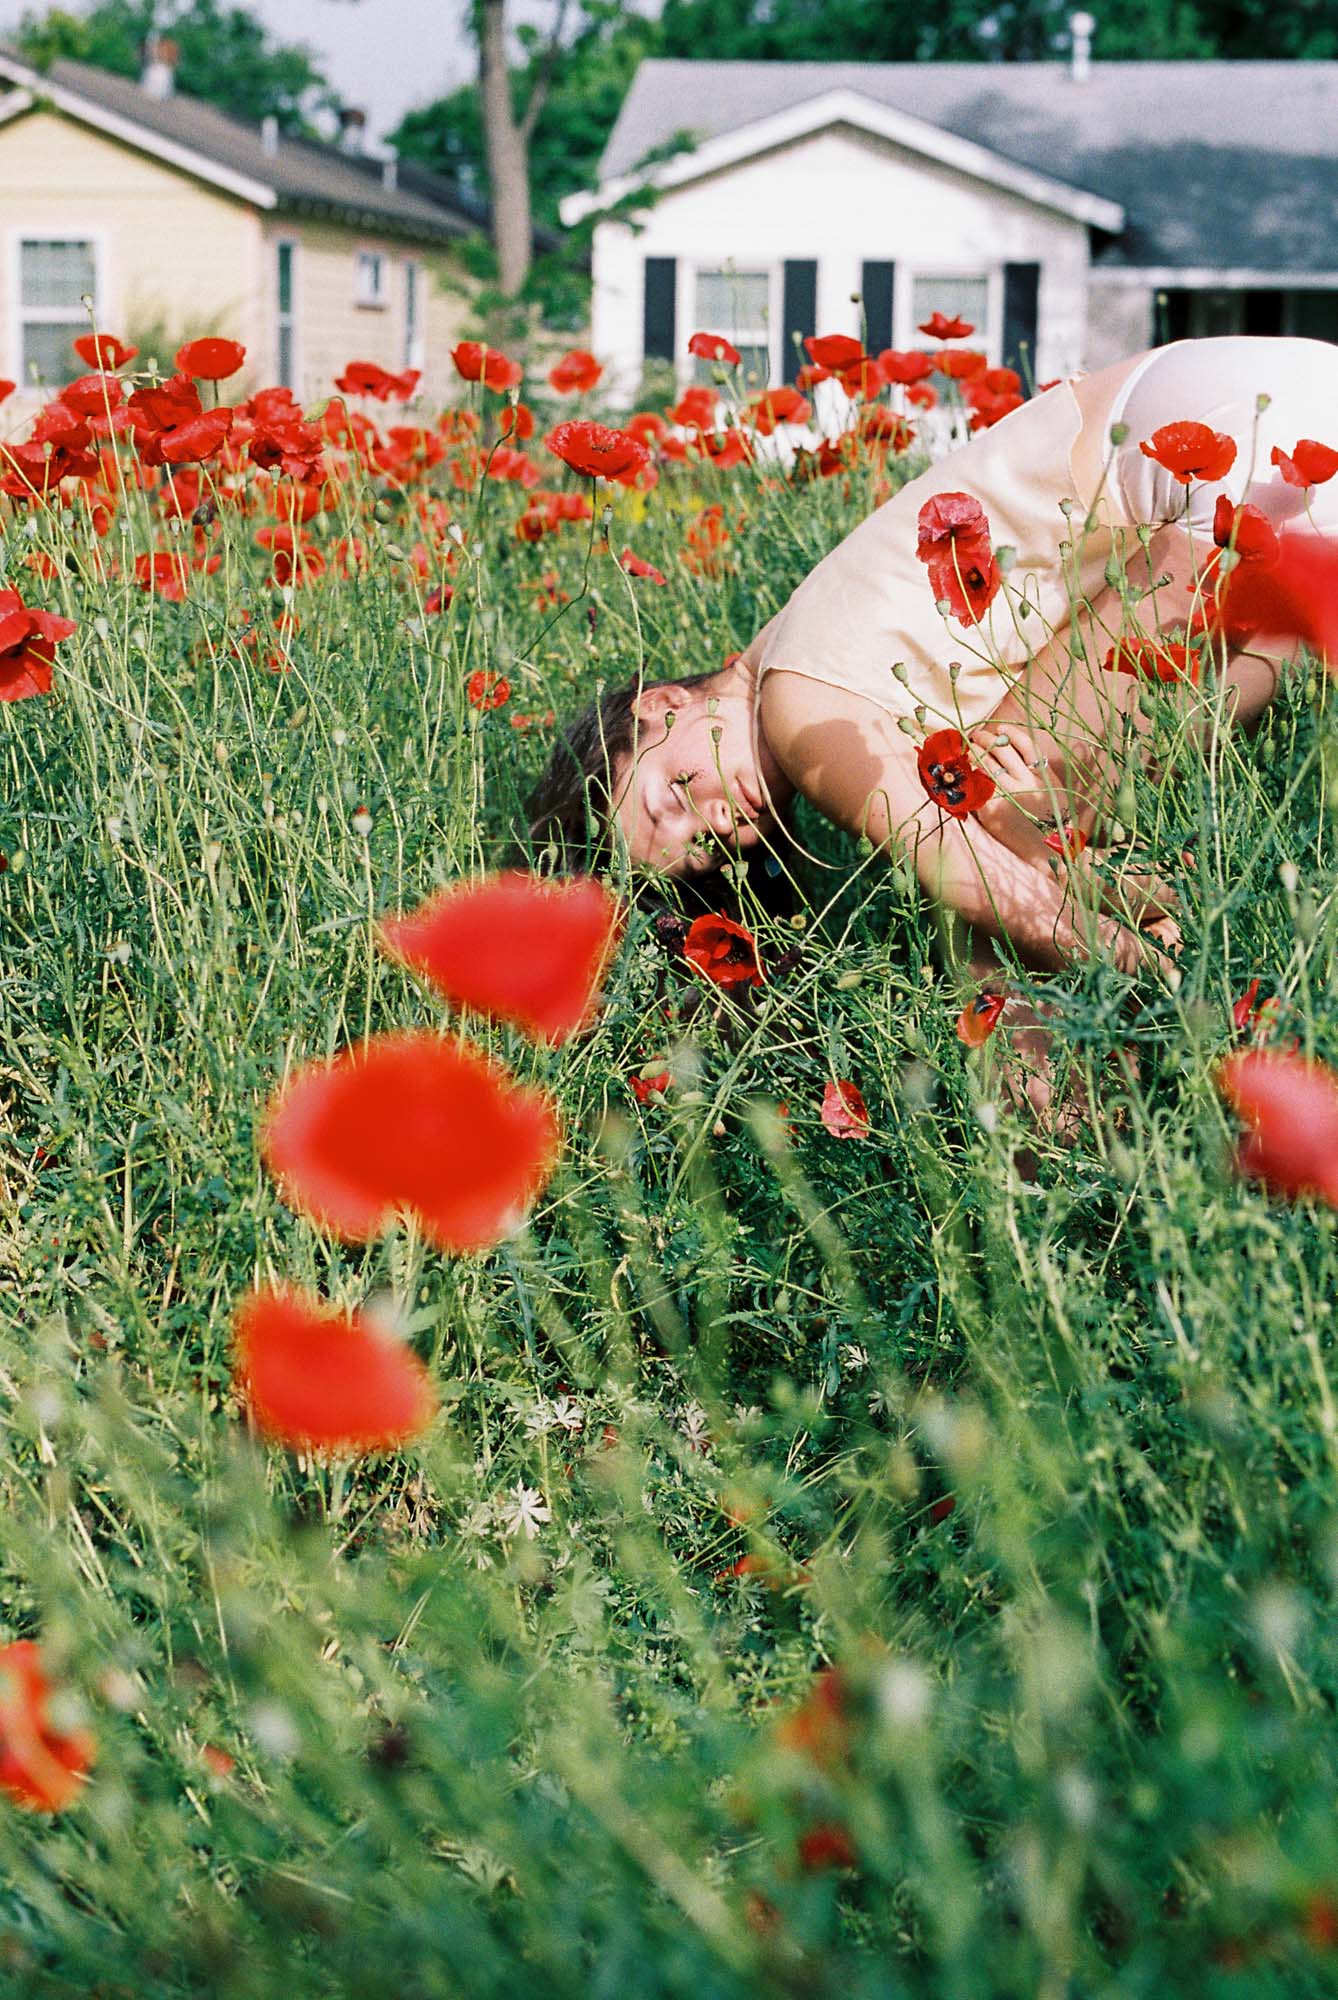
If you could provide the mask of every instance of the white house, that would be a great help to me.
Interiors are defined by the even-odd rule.
[[[698,328],[731,335],[758,376],[776,382],[793,374],[800,340],[813,332],[863,333],[869,351],[920,344],[916,326],[936,308],[969,318],[990,358],[1038,379],[1093,367],[1168,338],[1225,331],[1294,332],[1338,340],[1338,62],[1091,63],[1086,52],[1091,17],[1077,16],[1071,63],[911,64],[647,61],[639,69],[603,156],[599,188],[563,204],[565,222],[611,211],[594,229],[592,343],[624,395],[634,396],[646,359],[672,360],[684,381],[696,370],[686,344]]]

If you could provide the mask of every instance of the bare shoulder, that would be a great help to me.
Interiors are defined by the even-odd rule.
[[[899,728],[896,717],[860,695],[783,668],[764,675],[759,694],[759,721],[768,745],[784,773],[799,792],[837,825],[880,843],[927,803],[916,772],[914,739]]]

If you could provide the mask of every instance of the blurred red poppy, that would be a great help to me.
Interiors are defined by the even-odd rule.
[[[1256,1005],[1261,980],[1257,975],[1250,982],[1244,993],[1233,1002],[1231,1012],[1233,1027],[1237,1033],[1249,1032],[1255,1041],[1265,1040],[1276,1026],[1281,1009],[1280,998],[1274,995]]]
[[[759,985],[765,981],[752,934],[736,921],[720,913],[700,915],[691,923],[683,942],[683,954],[705,978],[720,986]]]
[[[806,1758],[821,1769],[832,1770],[848,1756],[853,1745],[854,1731],[847,1678],[839,1667],[829,1667],[818,1673],[802,1703],[779,1721],[775,1730],[776,1740],[783,1748]]]
[[[831,1135],[841,1140],[862,1139],[869,1133],[870,1119],[862,1093],[851,1080],[829,1080],[825,1087],[820,1109],[821,1122]]]
[[[628,1078],[629,1087],[639,1102],[644,1103],[652,1096],[661,1096],[670,1088],[671,1078],[669,1071],[665,1071],[648,1078],[636,1073]]]
[[[1237,1146],[1236,1163],[1240,1173],[1263,1182],[1272,1192],[1291,1199],[1313,1196],[1338,1208],[1338,1077],[1326,1065],[1289,1052],[1251,1048],[1228,1056],[1217,1071],[1218,1089],[1249,1129]]]
[[[421,376],[421,371],[410,369],[395,374],[373,361],[355,360],[348,363],[342,375],[335,379],[335,387],[346,395],[363,395],[382,402],[392,400],[407,401],[413,395]]]
[[[519,1087],[508,1072],[465,1043],[424,1032],[405,1031],[371,1038],[327,1060],[306,1065],[287,1080],[267,1111],[261,1138],[262,1153],[288,1201],[320,1225],[348,1240],[369,1241],[380,1235],[398,1210],[413,1211],[426,1238],[443,1250],[460,1253],[488,1248],[513,1228],[550,1176],[560,1139],[554,1110],[546,1095]]]
[[[561,423],[546,438],[547,447],[574,471],[589,477],[617,478],[629,471],[639,470],[649,463],[649,454],[645,445],[628,433],[593,422],[580,420]]]
[[[927,321],[918,324],[918,330],[929,337],[944,340],[964,338],[976,331],[974,324],[958,316],[948,317],[936,309]]]
[[[722,335],[699,331],[692,335],[688,344],[688,351],[693,356],[732,367],[740,366],[741,358],[739,350]]]
[[[1052,852],[1075,860],[1085,851],[1089,844],[1090,836],[1076,827],[1066,824],[1045,833],[1044,843]]]
[[[643,411],[636,413],[627,419],[623,428],[647,447],[657,444],[665,438],[668,428],[667,420],[655,412]]]
[[[1241,562],[1261,563],[1270,566],[1277,562],[1280,552],[1279,538],[1269,518],[1257,507],[1251,504],[1234,505],[1229,495],[1224,493],[1218,496],[1214,511],[1213,536],[1215,544],[1221,548],[1232,546]]]
[[[511,685],[507,678],[490,670],[477,670],[469,676],[466,685],[466,695],[471,706],[486,711],[501,707],[510,699]]]
[[[572,349],[549,369],[547,379],[554,391],[560,394],[588,392],[596,386],[603,374],[602,366],[593,354],[586,350]]]
[[[947,601],[963,626],[976,624],[999,590],[1002,579],[991,548],[989,522],[980,501],[960,491],[935,494],[919,509],[917,555],[928,567],[930,582],[938,601]]]
[[[819,366],[838,372],[854,367],[864,358],[863,342],[853,337],[835,334],[826,336],[810,336],[805,338],[804,345],[812,361]]]
[[[76,631],[75,620],[25,605],[16,590],[0,590],[0,701],[14,701],[50,692],[55,646]]]
[[[532,410],[523,402],[504,408],[499,417],[499,428],[502,438],[513,438],[520,443],[532,438],[535,431],[535,418]]]
[[[267,1438],[290,1447],[344,1455],[391,1450],[426,1429],[436,1409],[436,1397],[424,1364],[403,1341],[364,1314],[343,1312],[294,1287],[257,1289],[240,1303],[234,1315],[234,1370],[240,1394],[255,1425]]]
[[[1288,455],[1275,445],[1271,452],[1271,463],[1279,469],[1285,482],[1299,488],[1327,482],[1338,472],[1338,450],[1312,439],[1300,439]]]
[[[0,1648],[0,1786],[21,1808],[55,1813],[73,1804],[96,1751],[92,1736],[84,1730],[60,1731],[53,1727],[48,1716],[49,1684],[38,1643],[23,1639]]]
[[[548,882],[517,870],[448,888],[410,914],[381,922],[378,939],[386,950],[429,979],[453,1004],[514,1023],[535,1038],[557,1046],[591,1020],[598,989],[620,932],[621,920],[616,900],[594,879],[577,877]]]
[[[116,371],[138,355],[139,349],[135,346],[125,344],[114,336],[104,333],[83,335],[72,341],[73,351],[90,369]]]
[[[1147,637],[1131,637],[1122,638],[1108,653],[1103,663],[1105,670],[1167,683],[1182,681],[1197,684],[1202,666],[1198,655],[1186,644]]]
[[[1226,476],[1237,456],[1237,442],[1227,434],[1214,431],[1208,425],[1195,421],[1177,421],[1157,428],[1149,440],[1140,442],[1139,451],[1166,469],[1178,483],[1187,486],[1196,479],[1213,484]]]
[[[807,423],[812,411],[810,403],[794,388],[783,386],[754,398],[744,409],[743,416],[760,435],[771,435],[780,423],[800,425]]]
[[[694,429],[713,428],[718,400],[717,392],[704,385],[693,385],[686,390],[668,413],[674,423],[684,428]]]
[[[1280,535],[1278,561],[1272,565],[1241,563],[1228,574],[1218,594],[1218,619],[1230,645],[1237,646],[1256,633],[1301,640],[1334,667],[1338,667],[1338,542],[1333,537],[1285,527]]]
[[[1006,1004],[1007,996],[1003,991],[986,989],[976,995],[963,1009],[957,1020],[956,1029],[958,1038],[969,1047],[980,1047],[992,1034],[998,1023]]]
[[[15,391],[17,384],[8,378],[0,378],[0,403],[6,401]]]
[[[797,1850],[800,1865],[807,1873],[854,1867],[858,1858],[848,1830],[839,1821],[822,1821],[809,1829],[798,1839]]]
[[[664,585],[668,582],[664,574],[652,564],[636,555],[629,547],[624,547],[620,560],[620,566],[628,575],[646,580],[658,585]]]
[[[910,385],[921,382],[935,370],[934,358],[921,350],[898,351],[890,348],[881,352],[878,358],[881,371],[890,384]]]
[[[218,337],[204,337],[186,343],[176,352],[175,365],[179,372],[197,379],[216,381],[228,378],[240,370],[245,360],[246,348],[235,340]]]
[[[938,372],[954,380],[963,380],[984,375],[988,368],[988,357],[979,351],[962,349],[944,352],[937,357],[935,364]]]
[[[504,393],[523,379],[523,366],[512,361],[502,352],[478,342],[466,341],[458,344],[452,351],[452,358],[459,374],[467,381],[482,381],[484,386],[498,393]]]
[[[949,728],[931,733],[917,751],[917,764],[921,783],[931,800],[951,816],[961,819],[978,810],[993,796],[996,788],[989,776],[971,765],[966,741],[958,730]]]

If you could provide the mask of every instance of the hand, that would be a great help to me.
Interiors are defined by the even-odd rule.
[[[977,727],[968,738],[977,768],[994,782],[996,794],[974,814],[986,831],[1016,849],[1018,838],[1024,831],[1036,836],[1031,820],[1049,817],[1053,807],[1045,780],[1045,763],[1031,732],[1019,726],[994,722]]]

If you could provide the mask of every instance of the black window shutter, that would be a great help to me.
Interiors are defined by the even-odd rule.
[[[861,284],[865,324],[865,346],[868,353],[875,355],[892,345],[893,331],[894,265],[891,261],[873,261],[863,262]]]
[[[646,358],[674,360],[676,356],[676,259],[671,257],[647,257],[644,261],[644,314],[643,318],[644,354]]]
[[[817,260],[785,260],[783,268],[783,317],[781,367],[782,375],[788,375],[809,358],[802,350],[802,341],[816,333]],[[797,342],[801,353],[796,355]]]
[[[1039,263],[1007,263],[1004,267],[1002,362],[1020,374],[1026,394],[1034,390],[1036,381],[1035,352],[1036,348],[1040,267]]]

